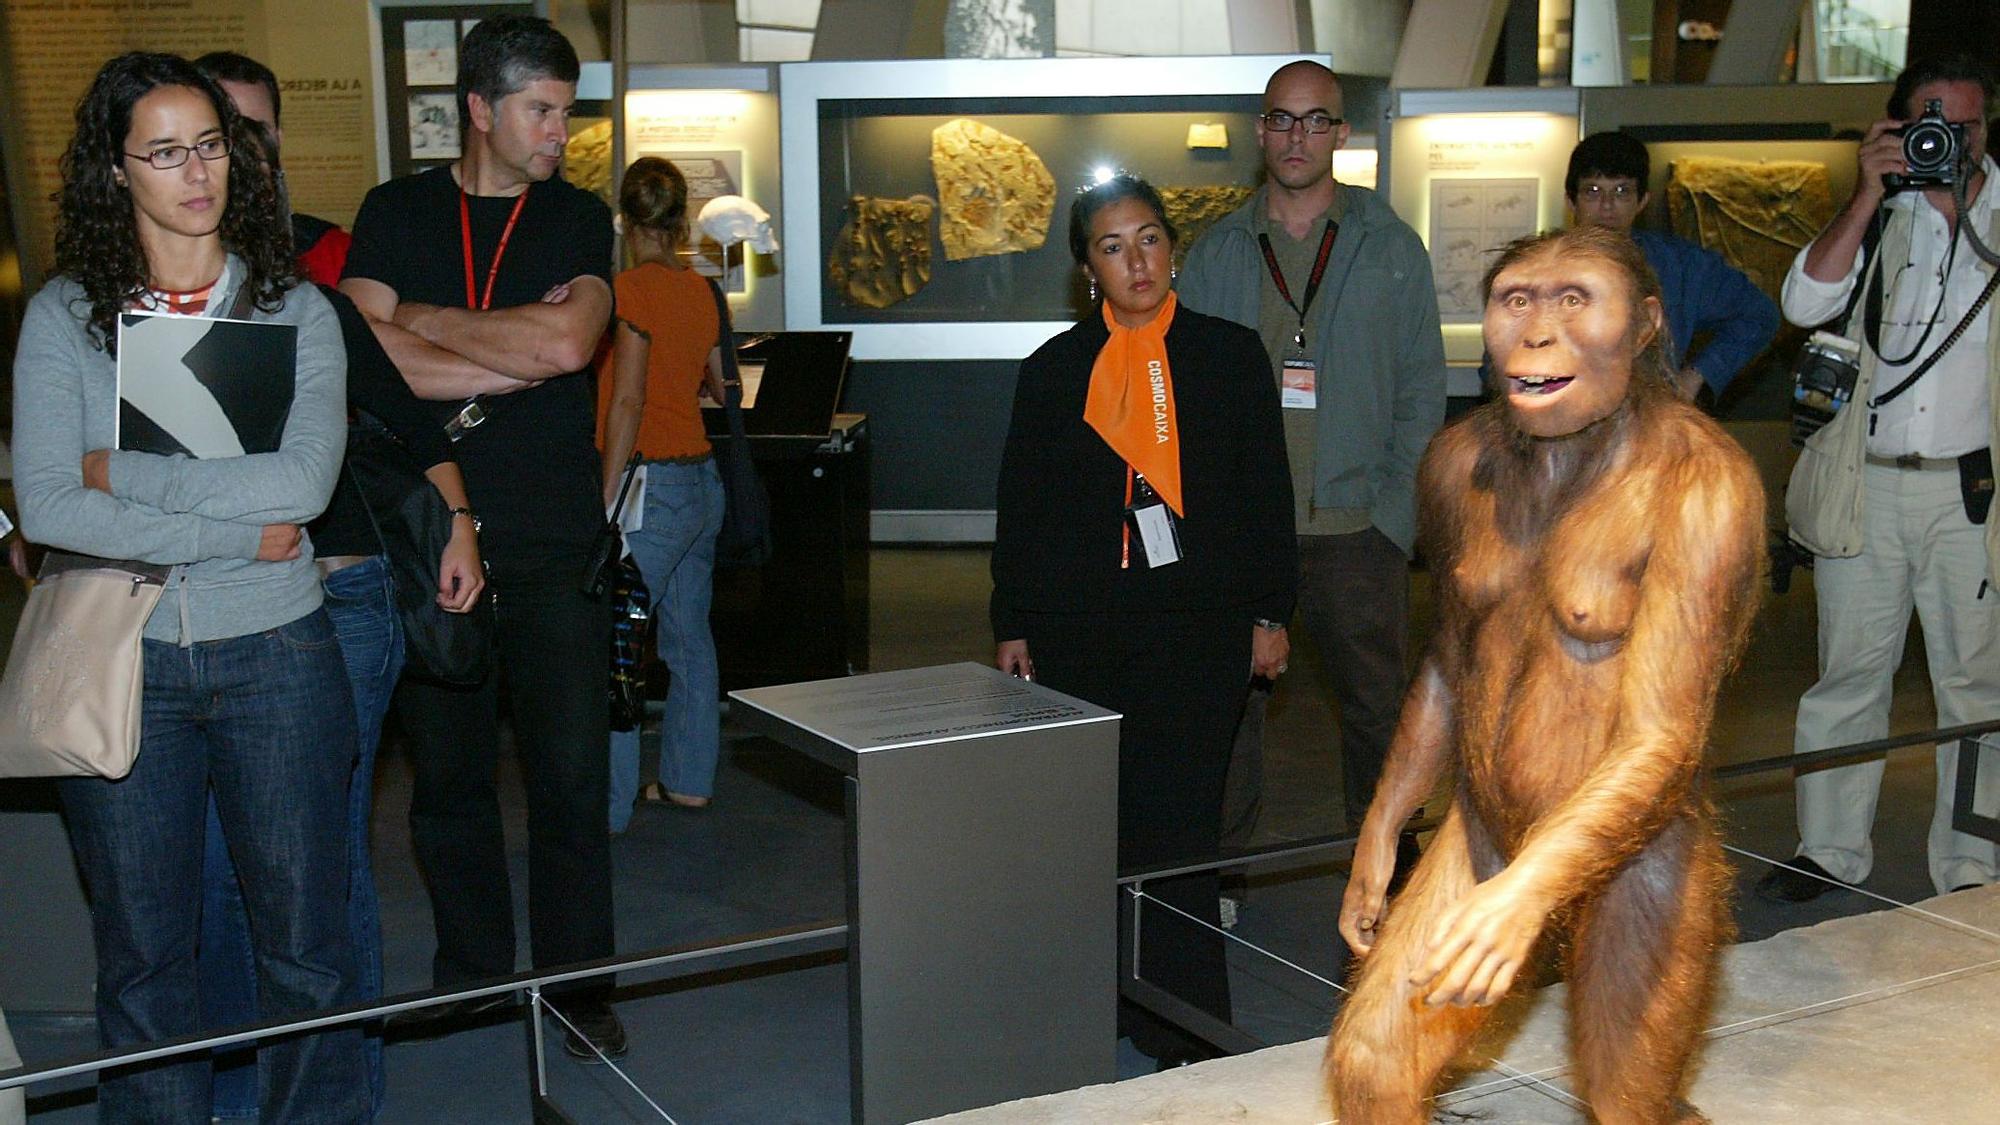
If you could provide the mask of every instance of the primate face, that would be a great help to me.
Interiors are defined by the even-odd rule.
[[[1552,438],[1573,434],[1610,415],[1627,396],[1636,355],[1659,328],[1662,313],[1656,298],[1633,303],[1631,280],[1617,263],[1592,255],[1544,252],[1512,264],[1494,278],[1484,317],[1484,340],[1498,388],[1518,428],[1536,438]]]

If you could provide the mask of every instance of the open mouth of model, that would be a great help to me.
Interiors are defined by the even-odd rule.
[[[1570,384],[1574,377],[1558,376],[1541,376],[1509,377],[1510,393],[1514,395],[1550,395],[1558,392]]]

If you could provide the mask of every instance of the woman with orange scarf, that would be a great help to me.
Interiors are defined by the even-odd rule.
[[[1277,393],[1260,339],[1252,330],[1180,307],[1171,288],[1174,233],[1157,191],[1134,176],[1118,176],[1078,196],[1069,219],[1069,244],[1102,307],[1023,362],[998,484],[992,615],[999,668],[1124,714],[1120,737],[1119,834],[1121,872],[1211,860],[1219,849],[1222,792],[1233,734],[1251,675],[1280,675],[1297,576],[1291,493]],[[1144,910],[1139,975],[1219,1018],[1229,1020],[1228,984],[1220,935],[1154,906]],[[1165,1066],[1212,1053],[1175,1029],[1127,1008],[1120,1029]],[[1211,872],[1148,882],[1147,893],[1212,925],[1219,921],[1217,877]]]

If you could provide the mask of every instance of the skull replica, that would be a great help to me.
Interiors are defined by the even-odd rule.
[[[738,195],[723,195],[710,200],[700,211],[697,224],[702,233],[725,247],[744,241],[755,251],[765,254],[775,253],[780,249],[778,241],[770,226],[770,215],[753,201]]]

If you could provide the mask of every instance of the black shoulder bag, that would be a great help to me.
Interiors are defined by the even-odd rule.
[[[469,685],[481,682],[493,667],[495,614],[492,584],[466,613],[452,613],[436,604],[436,587],[442,556],[451,541],[453,516],[448,505],[403,443],[373,417],[359,412],[349,427],[345,469],[375,530],[391,572],[397,614],[404,628],[409,674],[450,684]]]

